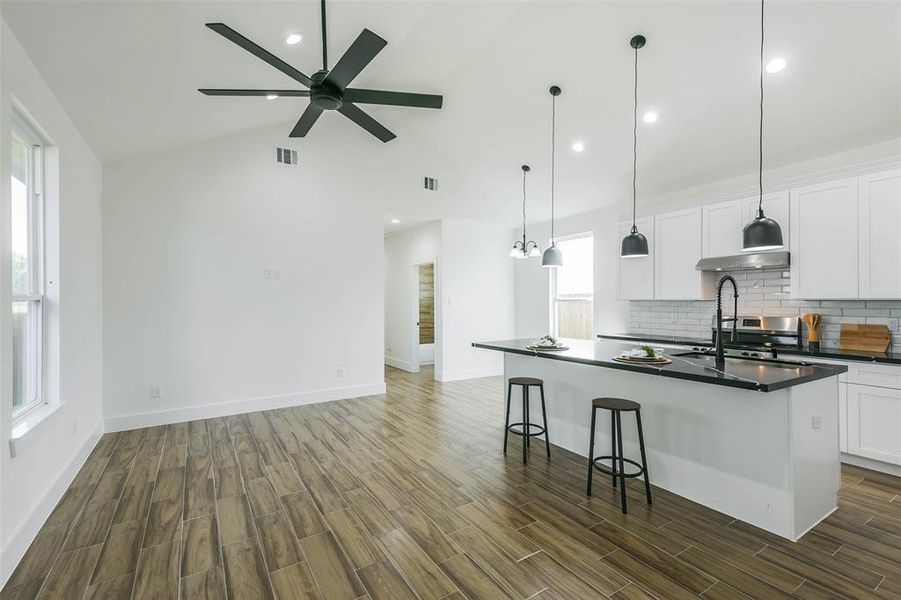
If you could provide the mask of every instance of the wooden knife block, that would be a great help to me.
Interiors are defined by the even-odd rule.
[[[892,342],[890,329],[885,324],[850,324],[846,323],[841,325],[839,348],[845,350],[853,350],[871,352],[885,353]]]

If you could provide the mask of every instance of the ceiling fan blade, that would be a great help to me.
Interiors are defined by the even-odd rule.
[[[293,138],[300,137],[305,137],[306,135],[322,113],[323,109],[311,103],[302,114],[289,136]]]
[[[383,39],[368,29],[364,29],[336,64],[328,73],[325,80],[335,86],[341,91],[345,90],[350,83],[388,43]]]
[[[264,96],[275,95],[281,97],[307,97],[311,94],[309,90],[270,90],[248,89],[212,89],[204,88],[197,91],[209,96]]]
[[[226,25],[222,23],[207,23],[206,26],[252,54],[295,80],[308,87],[312,86],[312,80],[307,76],[295,68]]]
[[[443,96],[425,94],[353,88],[349,88],[344,91],[343,100],[357,103],[386,105],[440,109],[443,103]]]
[[[383,142],[389,142],[397,136],[386,128],[369,115],[353,104],[345,102],[338,111]]]

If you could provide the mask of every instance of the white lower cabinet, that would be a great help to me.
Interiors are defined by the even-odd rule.
[[[847,425],[848,407],[848,385],[843,383],[839,383],[839,443],[840,451],[844,453],[848,453],[848,429]]]
[[[855,384],[847,384],[847,453],[889,463],[901,465],[901,390]]]

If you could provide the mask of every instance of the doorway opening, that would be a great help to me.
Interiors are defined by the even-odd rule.
[[[415,336],[417,343],[414,352],[419,366],[428,365],[434,365],[435,359],[435,274],[434,263],[422,263],[414,266],[417,283],[416,288],[417,300],[415,304]]]

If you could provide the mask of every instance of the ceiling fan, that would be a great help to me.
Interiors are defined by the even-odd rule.
[[[425,94],[354,88],[348,87],[352,81],[386,45],[387,41],[365,28],[335,65],[330,70],[328,65],[325,0],[321,0],[321,11],[323,68],[309,77],[223,23],[207,23],[206,26],[308,88],[307,90],[263,89],[198,89],[202,94],[213,96],[265,96],[310,97],[310,103],[302,114],[291,132],[289,137],[305,137],[322,113],[327,110],[336,110],[383,142],[387,142],[397,137],[372,117],[358,107],[357,103],[441,109],[443,101],[443,96]]]

